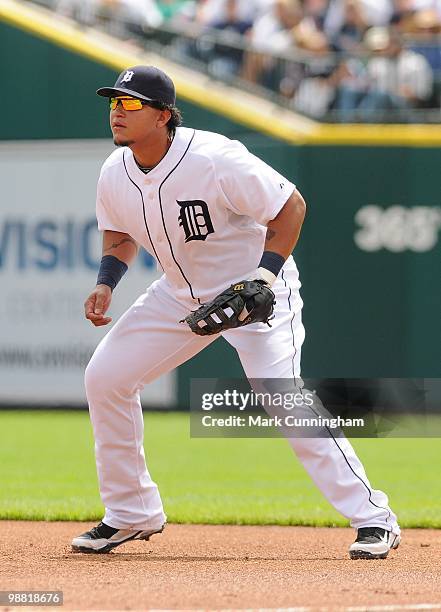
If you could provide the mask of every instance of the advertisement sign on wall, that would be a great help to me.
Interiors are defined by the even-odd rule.
[[[101,255],[101,236],[97,229],[95,214],[96,184],[102,162],[112,150],[111,140],[61,141],[9,142],[0,143],[0,178],[2,186],[0,212],[0,403],[52,405],[85,404],[83,379],[84,369],[94,349],[109,328],[95,328],[84,318],[83,303],[94,286]],[[115,291],[110,313],[114,322],[159,274],[154,260],[143,250],[137,261]],[[148,386],[142,393],[143,404],[158,407],[174,404],[174,374],[170,374]]]

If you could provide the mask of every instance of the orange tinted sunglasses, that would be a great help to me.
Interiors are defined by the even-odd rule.
[[[147,101],[142,100],[126,96],[124,97],[116,97],[110,98],[110,109],[114,111],[117,107],[119,102],[121,102],[123,109],[127,111],[133,111],[142,109],[142,107],[149,104]]]

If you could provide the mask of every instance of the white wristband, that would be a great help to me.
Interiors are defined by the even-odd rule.
[[[264,280],[269,286],[272,286],[277,277],[276,276],[275,274],[265,268],[261,267],[259,267],[256,271],[249,275],[249,280],[253,280],[260,279]]]

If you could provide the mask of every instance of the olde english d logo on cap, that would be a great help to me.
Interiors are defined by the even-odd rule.
[[[134,72],[132,71],[126,71],[126,72],[121,80],[121,83],[130,82],[133,76],[134,76]]]

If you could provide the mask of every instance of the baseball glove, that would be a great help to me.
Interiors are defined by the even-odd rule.
[[[232,285],[208,303],[203,305],[197,310],[192,312],[180,322],[186,322],[194,333],[201,336],[213,335],[223,331],[257,322],[263,322],[269,325],[269,321],[272,317],[275,301],[275,296],[266,281],[260,280],[244,280]]]

